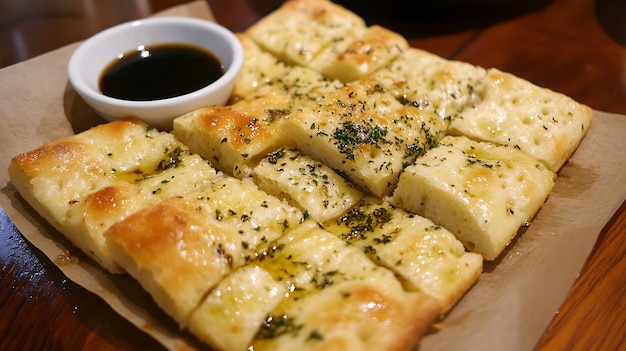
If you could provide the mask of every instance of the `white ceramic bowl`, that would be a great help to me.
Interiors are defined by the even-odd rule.
[[[136,117],[155,127],[166,130],[171,129],[173,118],[200,107],[224,104],[230,96],[236,79],[243,63],[243,50],[237,37],[229,30],[215,23],[203,20],[184,17],[155,17],[125,23],[112,27],[94,35],[79,46],[70,59],[68,66],[69,81],[78,94],[99,114],[108,121],[130,117]],[[210,51],[220,60],[224,67],[224,74],[214,82],[205,87],[190,93],[176,97],[149,101],[136,101],[113,98],[103,94],[99,87],[100,78],[104,70],[121,55],[137,49],[140,46],[150,46],[156,44],[181,44],[192,45]]]

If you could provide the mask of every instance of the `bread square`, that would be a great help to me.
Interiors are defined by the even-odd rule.
[[[230,99],[229,104],[231,104],[255,93],[260,89],[270,84],[270,81],[288,73],[291,67],[278,59],[258,46],[249,36],[244,33],[236,33],[244,51],[244,59],[242,68],[236,80]]]
[[[289,293],[288,287],[266,271],[254,264],[248,264],[227,275],[207,296],[193,312],[189,318],[188,327],[190,331],[213,347],[219,350],[246,350],[249,346],[268,316]]]
[[[318,54],[307,66],[332,79],[337,79],[346,83],[351,82],[370,75],[388,64],[409,47],[408,42],[401,35],[381,26],[373,25],[366,29],[350,42],[335,43]]]
[[[314,58],[327,47],[342,42],[348,44],[361,32],[365,30],[365,21],[357,15],[336,4],[326,0],[291,0],[284,3],[276,10],[261,19],[249,28],[246,32],[257,44],[281,60],[289,64],[307,67]]]
[[[387,66],[376,72],[373,76],[380,81],[386,89],[400,101],[406,104],[410,104],[424,110],[434,112],[444,119],[449,120],[456,117],[459,113],[469,106],[473,106],[480,101],[480,97],[477,93],[481,88],[486,78],[487,72],[484,68],[464,62],[445,59],[437,55],[415,48],[409,48]]]
[[[513,147],[500,146],[490,143],[473,141],[465,137],[446,136],[437,147],[430,150],[416,161],[414,165],[407,167],[401,176],[392,198],[393,203],[409,211],[428,218],[452,232],[471,251],[481,254],[487,260],[495,260],[516,235],[519,229],[533,217],[547,198],[555,183],[556,175],[540,162]]]
[[[255,182],[262,189],[272,195],[286,199],[312,218],[320,222],[324,222],[338,217],[342,215],[359,202],[364,195],[350,183],[329,167],[322,163],[311,158],[295,149],[281,148],[262,160],[253,170],[252,174]]]
[[[252,344],[253,350],[411,350],[438,314],[440,307],[437,300],[421,292],[406,292],[392,272],[371,262],[362,251],[319,227],[316,223],[309,221],[283,236],[258,265],[289,287],[289,292],[281,303],[267,316]]]
[[[241,178],[249,175],[252,167],[257,161],[268,153],[280,147],[288,145],[288,139],[284,138],[280,128],[283,118],[290,113],[291,100],[281,89],[275,88],[254,96],[239,101],[232,105],[222,106],[213,106],[197,109],[175,119],[173,123],[173,133],[194,152],[211,161],[217,168],[230,175]]]
[[[523,79],[496,69],[490,69],[483,89],[477,92],[481,101],[473,106],[468,106],[456,117],[452,119],[449,132],[456,135],[464,135],[474,139],[493,142],[502,145],[508,145],[519,149],[544,163],[548,168],[555,172],[559,170],[576,149],[589,128],[593,114],[590,108],[562,94],[535,85]]]
[[[482,271],[483,258],[480,254],[466,252],[464,246],[452,233],[428,219],[405,211],[392,205],[386,201],[368,197],[344,215],[337,219],[323,224],[324,228],[354,246],[358,247],[375,263],[385,267],[394,272],[407,290],[424,292],[438,300],[442,306],[441,315],[445,314],[477,280]]]

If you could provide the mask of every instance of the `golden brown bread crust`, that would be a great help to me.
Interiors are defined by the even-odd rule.
[[[9,174],[12,182],[25,200],[43,217],[86,254],[111,272],[118,273],[122,272],[121,268],[109,257],[101,235],[106,226],[122,218],[134,209],[134,204],[141,201],[141,194],[128,188],[106,175],[108,169],[100,160],[89,138],[89,134],[101,133],[102,138],[107,138],[113,135],[124,135],[129,129],[134,129],[133,122],[119,122],[97,127],[97,129],[80,136],[73,136],[41,147],[13,158],[9,167]]]
[[[290,113],[290,99],[286,94],[278,89],[270,89],[257,96],[250,97],[228,106],[213,106],[199,109],[186,114],[174,120],[174,134],[193,151],[208,159],[223,171],[240,178],[248,175],[250,164],[267,153],[277,148],[288,144],[284,136],[279,132],[283,117]]]
[[[207,220],[197,209],[199,203],[181,198],[174,198],[139,212],[112,226],[105,234],[109,241],[112,255],[153,297],[158,304],[181,325],[185,325],[188,315],[199,303],[202,297],[229,272],[233,269],[233,258],[236,254],[231,249],[233,243],[239,243],[238,233],[218,222]]]
[[[408,43],[404,37],[381,26],[373,25],[356,34],[355,38],[353,38],[345,48],[333,46],[327,48],[316,57],[308,66],[317,71],[332,79],[337,79],[346,83],[351,82],[370,75],[387,65],[408,48]]]
[[[310,316],[311,322],[323,326],[327,326],[330,330],[347,325],[354,325],[361,342],[360,348],[364,350],[413,350],[423,335],[427,332],[431,325],[438,317],[440,306],[432,297],[422,293],[395,295],[375,284],[353,283],[341,287],[341,294],[325,294],[329,297],[317,307]],[[337,339],[329,339],[313,349],[320,350],[334,349],[341,350],[340,345],[334,345],[336,340],[346,337],[346,335],[336,334]]]

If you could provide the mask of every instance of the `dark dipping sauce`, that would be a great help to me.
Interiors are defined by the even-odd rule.
[[[100,78],[100,89],[104,95],[124,100],[143,101],[164,99],[183,95],[200,89],[214,82],[224,74],[224,67],[218,58],[211,52],[194,46],[182,44],[161,44],[126,53],[121,58],[114,61],[106,67]]]

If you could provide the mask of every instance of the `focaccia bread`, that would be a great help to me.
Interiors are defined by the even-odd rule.
[[[374,74],[374,77],[380,81],[384,87],[400,101],[416,106],[424,110],[431,111],[448,120],[455,118],[460,112],[469,106],[473,106],[480,101],[480,97],[477,93],[484,83],[487,73],[485,69],[465,62],[448,60],[428,52],[415,48],[408,48],[394,61]]]
[[[445,228],[435,224],[429,219],[409,213],[388,203],[374,198],[367,198],[340,218],[322,225],[326,230],[340,237],[348,243],[361,249],[372,261],[393,271],[403,283],[407,290],[424,292],[438,300],[442,309],[440,314],[444,315],[477,280],[482,271],[483,258],[480,254],[466,252],[461,242]]]
[[[232,270],[245,264],[256,256],[257,251],[282,236],[284,232],[300,224],[302,215],[300,211],[263,192],[250,181],[227,177],[216,181],[202,191],[167,199],[153,206],[144,209],[113,225],[104,235],[108,239],[111,256],[149,292],[158,304],[182,326],[186,326],[189,315],[198,305],[202,298]]]
[[[112,122],[14,157],[9,168],[12,182],[25,200],[74,244],[110,272],[128,272],[179,325],[216,350],[413,350],[436,319],[445,315],[479,278],[484,260],[497,260],[521,227],[529,222],[548,197],[559,169],[572,154],[591,125],[590,108],[507,73],[444,58],[409,46],[402,36],[378,25],[368,25],[357,14],[327,0],[290,0],[238,36],[244,48],[244,64],[227,105],[207,106],[175,118],[172,133],[162,133],[136,120]]]
[[[318,222],[325,222],[343,215],[363,198],[363,194],[350,183],[325,164],[315,160],[295,149],[288,149],[282,148],[270,154],[253,169],[252,174],[256,184],[268,193],[281,198],[285,198]]]
[[[254,161],[265,156],[265,154],[283,146],[289,145],[288,141],[279,130],[284,118],[291,111],[290,98],[281,89],[273,88],[258,96],[249,97],[229,106],[212,106],[192,111],[174,120],[173,132],[177,138],[187,145],[196,153],[211,161],[217,168],[239,178],[249,175]]]
[[[289,287],[277,280],[271,273],[255,264],[249,264],[235,270],[221,280],[217,286],[208,293],[206,297],[193,312],[187,321],[189,330],[217,350],[246,350],[266,320],[268,316],[289,293]]]
[[[175,139],[171,134],[161,132],[139,121],[129,120],[101,125],[79,134],[46,145],[13,158],[9,167],[9,174],[12,182],[22,196],[38,213],[86,254],[111,272],[118,273],[124,272],[111,256],[103,236],[108,227],[140,209],[172,196],[185,194],[203,188],[212,180],[224,176],[198,155],[190,154],[188,148]]]
[[[307,66],[329,78],[339,80],[343,82],[351,82],[374,73],[391,62],[404,51],[408,48],[408,43],[404,37],[381,26],[374,25],[367,28],[352,41],[347,41],[348,45],[339,45],[336,41],[317,55]]]
[[[368,76],[390,63],[409,46],[405,38],[397,33],[378,25],[367,26],[362,18],[340,6],[329,1],[301,0],[286,2],[280,7],[249,28],[246,32],[258,45],[286,63],[310,68],[331,79],[336,79],[346,83]]]
[[[447,126],[446,122],[433,113],[423,111],[413,106],[402,105],[392,95],[387,93],[378,81],[371,79],[364,79],[346,85],[329,94],[316,106],[305,106],[292,113],[283,124],[284,133],[292,138],[297,147],[308,155],[341,172],[363,191],[381,197],[388,195],[397,181],[399,175],[404,167],[437,142],[443,136]]]
[[[495,260],[517,233],[521,226],[530,220],[542,205],[554,186],[556,175],[538,160],[532,158],[514,147],[500,146],[486,142],[477,142],[464,137],[447,136],[440,142],[439,146],[430,150],[413,165],[406,168],[401,176],[391,200],[398,206],[431,219],[436,223],[446,228],[456,235],[470,251],[480,253],[487,260]]]
[[[342,240],[319,227],[316,223],[309,221],[288,233],[261,259],[258,265],[287,287],[289,292],[284,298],[265,318],[252,344],[253,350],[411,350],[437,317],[440,307],[436,300],[422,292],[406,292],[392,272],[373,263],[358,248],[348,245]]]
[[[279,60],[274,56],[261,48],[246,33],[236,33],[244,51],[244,59],[241,71],[236,81],[231,94],[231,104],[250,95],[252,95],[262,87],[269,85],[272,80],[279,78],[290,71],[291,66]]]
[[[261,19],[245,32],[264,49],[271,53],[280,60],[290,64],[308,67],[311,61],[325,49],[332,46],[349,46],[353,40],[366,30],[366,26],[364,20],[354,13],[329,1],[306,0],[287,1],[280,8]]]
[[[558,171],[578,146],[591,124],[592,110],[564,95],[535,85],[525,80],[494,68],[486,69],[463,62],[447,60],[422,50],[410,48],[388,66],[375,73],[375,77],[400,100],[434,112],[451,121],[447,134],[467,136],[471,138],[516,147],[544,163],[553,171]]]
[[[490,68],[483,89],[476,91],[481,101],[473,106],[468,106],[451,122],[449,133],[457,135],[464,135],[474,139],[488,141],[517,148],[539,160],[554,172],[558,171],[570,157],[588,130],[592,117],[592,109],[579,103],[564,95],[535,85],[511,74]]]

